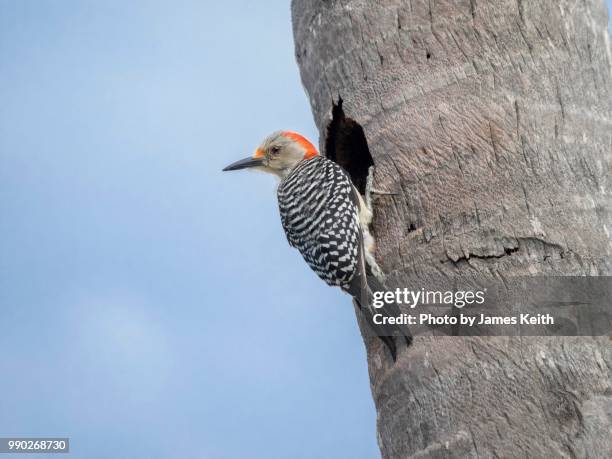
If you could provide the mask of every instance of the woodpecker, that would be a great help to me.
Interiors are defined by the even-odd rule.
[[[396,327],[374,325],[373,316],[381,311],[374,311],[371,304],[373,292],[384,290],[374,273],[379,271],[373,256],[373,241],[368,229],[372,214],[347,173],[336,163],[320,155],[311,142],[301,135],[292,131],[277,131],[266,138],[251,157],[230,164],[222,170],[229,171],[250,168],[274,174],[281,180],[276,191],[282,225],[290,245],[298,250],[311,269],[330,286],[336,286],[352,296],[360,310],[365,314],[366,322],[387,346],[394,362],[397,354],[396,338],[402,335],[408,346],[411,341],[410,335]]]

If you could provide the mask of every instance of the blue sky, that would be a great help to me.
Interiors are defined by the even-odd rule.
[[[272,177],[251,173],[221,174],[223,165],[252,153],[260,139],[275,129],[295,129],[316,140],[317,134],[294,60],[289,9],[287,2],[165,2],[1,1],[0,6],[0,299],[0,435],[69,435],[74,458],[192,458],[376,457],[375,422],[363,346],[348,297],[320,282],[288,245],[279,222]]]
[[[375,413],[368,383],[365,353],[348,297],[322,283],[287,244],[277,214],[273,178],[254,173],[221,174],[223,165],[250,154],[263,136],[276,129],[294,129],[317,141],[317,134],[294,60],[289,9],[287,1],[247,2],[143,2],[48,0],[0,0],[0,315],[0,436],[70,436],[73,458],[326,458],[371,458],[379,455],[375,439]]]

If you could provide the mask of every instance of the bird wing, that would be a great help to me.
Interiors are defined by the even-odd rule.
[[[303,162],[279,187],[278,194],[281,222],[286,233],[289,244],[298,249],[307,263],[320,278],[330,285],[346,288],[357,270],[361,237],[358,216],[358,204],[353,197],[353,187],[349,177],[341,167],[326,158],[317,158]]]
[[[359,226],[359,240],[357,269],[348,289],[345,290],[356,299],[357,299],[360,304],[364,304],[364,302],[368,302],[368,293],[367,272],[363,234]],[[358,214],[361,210],[361,206],[364,205],[363,201],[360,197],[356,188],[352,186],[351,200],[357,208]]]

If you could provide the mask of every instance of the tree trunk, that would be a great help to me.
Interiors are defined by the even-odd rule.
[[[419,284],[434,276],[456,279],[468,275],[503,277],[526,275],[611,275],[612,264],[610,179],[612,148],[612,62],[603,0],[493,0],[345,0],[341,1],[293,0],[292,9],[296,56],[321,137],[321,148],[348,170],[356,183],[363,183],[368,164],[375,163],[374,188],[396,193],[375,197],[373,233],[377,241],[376,257],[392,287]],[[609,337],[494,337],[420,337],[392,364],[378,340],[363,336],[367,348],[371,387],[376,406],[379,444],[384,458],[427,457],[612,457],[612,391],[610,383],[612,356]]]

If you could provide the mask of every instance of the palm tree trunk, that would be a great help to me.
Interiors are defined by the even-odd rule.
[[[604,3],[600,0],[462,0],[293,0],[292,7],[296,57],[326,154],[344,166],[357,184],[364,184],[369,164],[375,164],[374,188],[397,193],[375,197],[373,231],[377,244],[376,257],[392,286],[420,284],[432,277],[551,275],[611,275],[612,227],[610,188],[612,164],[612,62]],[[420,337],[394,364],[384,357],[378,340],[365,337],[372,392],[376,404],[379,443],[383,458],[437,457],[612,457],[612,355],[609,337],[452,338]]]

